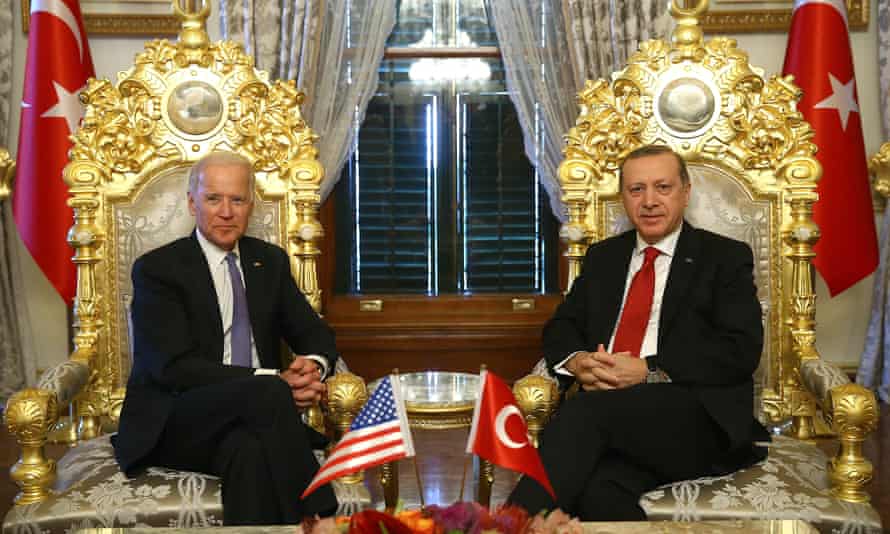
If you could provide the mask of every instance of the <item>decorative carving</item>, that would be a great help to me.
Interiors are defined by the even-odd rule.
[[[877,153],[873,155],[869,163],[870,172],[874,175],[873,187],[874,191],[879,195],[884,204],[890,196],[890,142],[883,143]],[[0,190],[0,198],[2,198],[2,190]]]
[[[513,389],[513,393],[526,420],[532,443],[537,449],[539,442],[540,432],[549,420],[559,400],[559,394],[557,384],[551,379],[537,375],[528,375],[515,382]]]
[[[14,159],[12,159],[8,151],[4,148],[0,148],[0,201],[2,201],[9,197],[12,191],[15,174],[16,164]]]
[[[856,384],[847,384],[830,389],[830,418],[833,424],[833,429],[838,433],[841,446],[836,455],[831,459],[829,467],[833,494],[843,500],[856,503],[869,501],[869,495],[864,489],[865,485],[872,480],[874,466],[862,455],[862,444],[868,434],[875,430],[878,420],[878,410],[874,393]]]
[[[58,419],[59,414],[55,395],[47,391],[39,389],[26,389],[14,394],[7,403],[4,415],[7,430],[14,435],[22,451],[21,458],[10,468],[10,475],[14,482],[21,488],[21,492],[15,497],[15,505],[23,505],[37,502],[46,498],[56,475],[55,461],[46,458],[44,446],[46,442],[48,432]]]
[[[480,459],[479,466],[479,475],[477,501],[480,504],[487,507],[490,504],[492,488],[494,481],[494,469],[493,464],[489,461],[484,459]]]
[[[338,439],[347,432],[353,420],[369,398],[367,388],[362,378],[347,372],[339,372],[326,381],[328,393],[326,406],[329,418],[332,422]],[[361,484],[363,480],[362,471],[354,474],[341,477],[342,482],[349,484]]]

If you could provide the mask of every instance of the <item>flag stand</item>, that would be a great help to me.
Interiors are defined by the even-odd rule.
[[[419,469],[416,451],[415,454],[412,458],[419,494],[421,509],[425,508],[424,490],[423,487]],[[394,368],[391,373],[395,383],[392,387],[400,387],[399,372],[398,368]]]
[[[467,454],[465,459],[461,481],[459,497],[458,501],[461,502],[464,500],[464,487],[465,489],[467,471],[473,455]]]

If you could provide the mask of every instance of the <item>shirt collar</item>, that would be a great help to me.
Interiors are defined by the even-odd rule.
[[[637,231],[636,236],[636,247],[633,254],[642,254],[647,247],[652,246],[659,250],[661,254],[669,257],[673,256],[678,242],[679,236],[683,226],[683,222],[676,229],[654,244],[651,245],[644,240]]]
[[[229,251],[223,249],[208,240],[203,235],[200,229],[196,227],[196,231],[195,232],[200,246],[210,266],[215,266],[225,261],[225,259]],[[235,247],[232,251],[240,260],[240,254],[239,245],[236,241]]]

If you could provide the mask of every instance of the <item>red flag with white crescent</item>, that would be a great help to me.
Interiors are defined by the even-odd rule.
[[[67,153],[72,144],[69,138],[78,126],[82,115],[78,94],[95,74],[78,0],[31,0],[29,36],[17,155],[17,169],[13,199],[13,213],[21,237],[37,264],[64,300],[70,305],[75,294],[76,271],[71,259],[73,252],[67,241],[67,234],[73,222],[72,211],[67,202],[69,195],[62,173],[68,159]]]
[[[824,172],[818,186],[819,199],[814,206],[814,219],[821,229],[821,239],[816,243],[814,264],[827,285],[832,296],[840,293],[874,271],[878,263],[878,248],[861,120],[861,113],[857,97],[852,53],[849,39],[846,8],[843,0],[795,0],[783,72],[794,75],[795,82],[804,92],[798,107],[814,129],[818,157]]]
[[[526,424],[511,390],[500,378],[484,370],[480,376],[482,387],[477,401],[466,451],[475,454],[505,468],[527,475],[535,480],[555,498],[555,494],[537,450],[530,441]]]

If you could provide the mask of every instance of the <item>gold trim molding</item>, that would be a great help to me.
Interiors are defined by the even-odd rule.
[[[716,10],[707,12],[702,18],[702,25],[705,32],[720,34],[738,32],[743,33],[766,32],[783,32],[789,29],[791,18],[791,8],[785,9],[760,9]],[[846,0],[850,30],[866,31],[868,27],[870,6],[868,0]]]
[[[180,23],[177,17],[172,13],[168,15],[162,14],[135,14],[129,13],[113,14],[83,13],[85,28],[88,34],[97,35],[144,35],[151,36],[176,35],[180,29]],[[29,31],[30,17],[30,8],[31,0],[21,0],[22,18],[22,30],[24,34]]]

